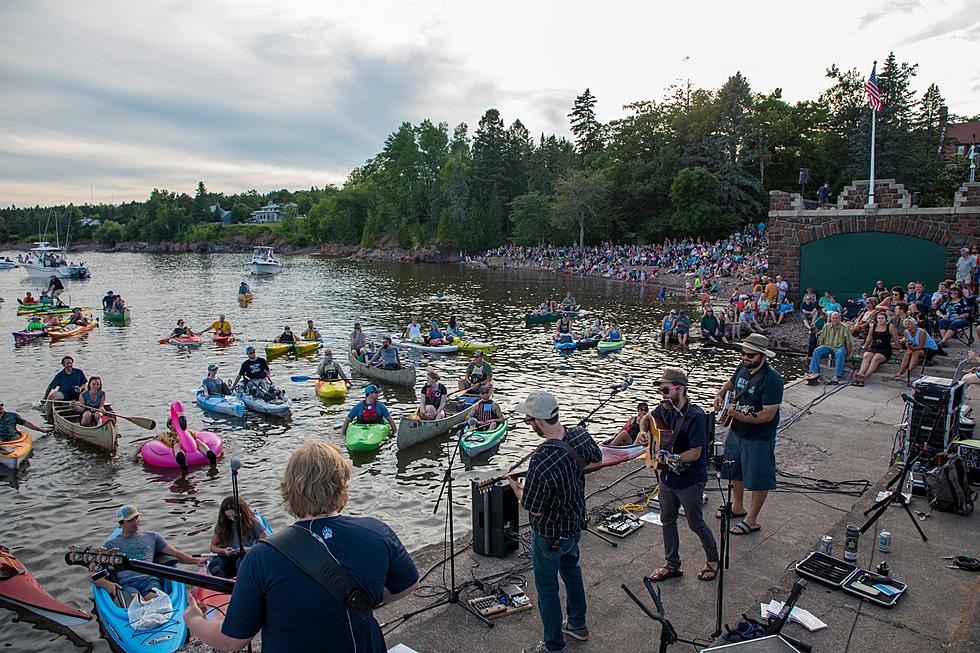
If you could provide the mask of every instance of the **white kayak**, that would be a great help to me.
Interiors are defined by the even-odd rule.
[[[418,342],[407,340],[397,339],[393,337],[393,342],[397,347],[405,349],[412,349],[432,353],[456,353],[459,349],[458,345],[450,344],[434,346],[425,345],[424,342]]]
[[[285,390],[281,390],[280,396],[272,400],[263,399],[248,393],[239,388],[236,392],[239,397],[247,408],[255,412],[279,416],[284,416],[289,414],[291,409],[290,401]]]

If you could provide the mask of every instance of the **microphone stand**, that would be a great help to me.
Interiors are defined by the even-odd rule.
[[[236,531],[238,536],[239,546],[239,559],[236,563],[241,561],[245,554],[244,545],[242,534],[242,516],[238,484],[238,471],[240,467],[240,463],[236,458],[231,465],[233,498],[235,507],[236,517]]]

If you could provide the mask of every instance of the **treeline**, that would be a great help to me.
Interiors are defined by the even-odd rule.
[[[820,183],[828,180],[836,193],[853,180],[868,177],[870,114],[864,91],[867,71],[832,68],[827,70],[828,88],[815,99],[792,104],[783,100],[780,88],[768,93],[754,92],[747,79],[737,72],[718,90],[699,89],[688,83],[668,88],[665,98],[627,104],[625,117],[603,124],[596,117],[597,98],[587,89],[576,98],[569,115],[573,141],[553,135],[532,136],[519,119],[508,125],[497,109],[487,109],[473,133],[465,123],[454,127],[426,120],[417,125],[404,123],[388,137],[379,153],[351,173],[343,186],[229,195],[208,192],[202,181],[193,197],[155,189],[147,201],[113,205],[0,210],[0,237],[30,238],[51,214],[98,218],[103,225],[80,233],[108,244],[121,241],[206,241],[223,237],[209,208],[217,201],[240,223],[266,202],[295,202],[304,221],[290,215],[270,233],[287,244],[341,243],[370,245],[389,237],[402,246],[437,244],[476,250],[508,241],[520,243],[657,239],[674,235],[712,238],[765,218],[769,189],[798,189],[799,168],[809,167],[812,179],[805,196],[813,198]],[[893,178],[922,194],[920,206],[949,205],[956,188],[967,176],[964,157],[940,158],[943,123],[963,119],[945,115],[944,100],[936,83],[919,96],[910,88],[918,66],[900,62],[891,53],[880,68],[878,80],[884,106],[878,115],[876,177]]]

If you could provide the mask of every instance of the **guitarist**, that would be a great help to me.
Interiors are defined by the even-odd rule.
[[[731,424],[725,443],[725,460],[735,463],[722,469],[722,478],[732,477],[733,485],[732,516],[742,519],[730,529],[733,535],[746,535],[761,530],[758,519],[769,490],[776,489],[775,439],[780,416],[779,410],[783,397],[783,378],[767,361],[776,354],[768,349],[769,339],[760,334],[751,334],[742,341],[742,360],[732,377],[723,385],[716,395],[714,405],[716,411],[721,409],[724,395],[728,392],[735,392],[727,413],[721,417],[723,422],[730,419]],[[752,492],[751,503],[746,511],[743,494],[746,489]],[[723,506],[716,515],[719,519],[723,517]]]
[[[531,456],[528,472],[523,487],[513,475],[508,480],[522,506],[528,511],[533,532],[532,559],[539,611],[544,627],[544,640],[532,648],[524,648],[525,653],[547,653],[565,650],[565,634],[584,642],[589,636],[586,620],[586,597],[579,559],[579,542],[585,519],[585,466],[602,461],[602,452],[583,426],[566,427],[559,422],[559,405],[554,395],[534,390],[514,411],[526,415],[525,421],[543,441]],[[565,583],[568,619],[563,623],[558,581],[559,571]]]
[[[696,576],[703,581],[713,581],[718,573],[719,555],[715,538],[702,516],[702,499],[707,477],[707,418],[703,409],[689,401],[687,394],[688,378],[684,370],[667,367],[663,372],[658,383],[663,401],[653,410],[652,417],[655,423],[666,427],[667,431],[662,432],[658,460],[668,467],[660,473],[659,499],[666,563],[649,575],[654,582],[682,576],[677,521],[680,506],[684,507],[689,527],[699,538],[706,556],[706,564]],[[640,439],[644,442],[648,436],[642,432]]]

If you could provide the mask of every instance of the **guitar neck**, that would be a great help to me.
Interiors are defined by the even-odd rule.
[[[117,570],[126,570],[141,573],[165,580],[178,582],[224,593],[232,593],[235,584],[233,580],[187,571],[174,567],[155,563],[129,559],[126,555],[100,548],[86,548],[70,547],[65,556],[66,564],[90,567],[105,567]]]

